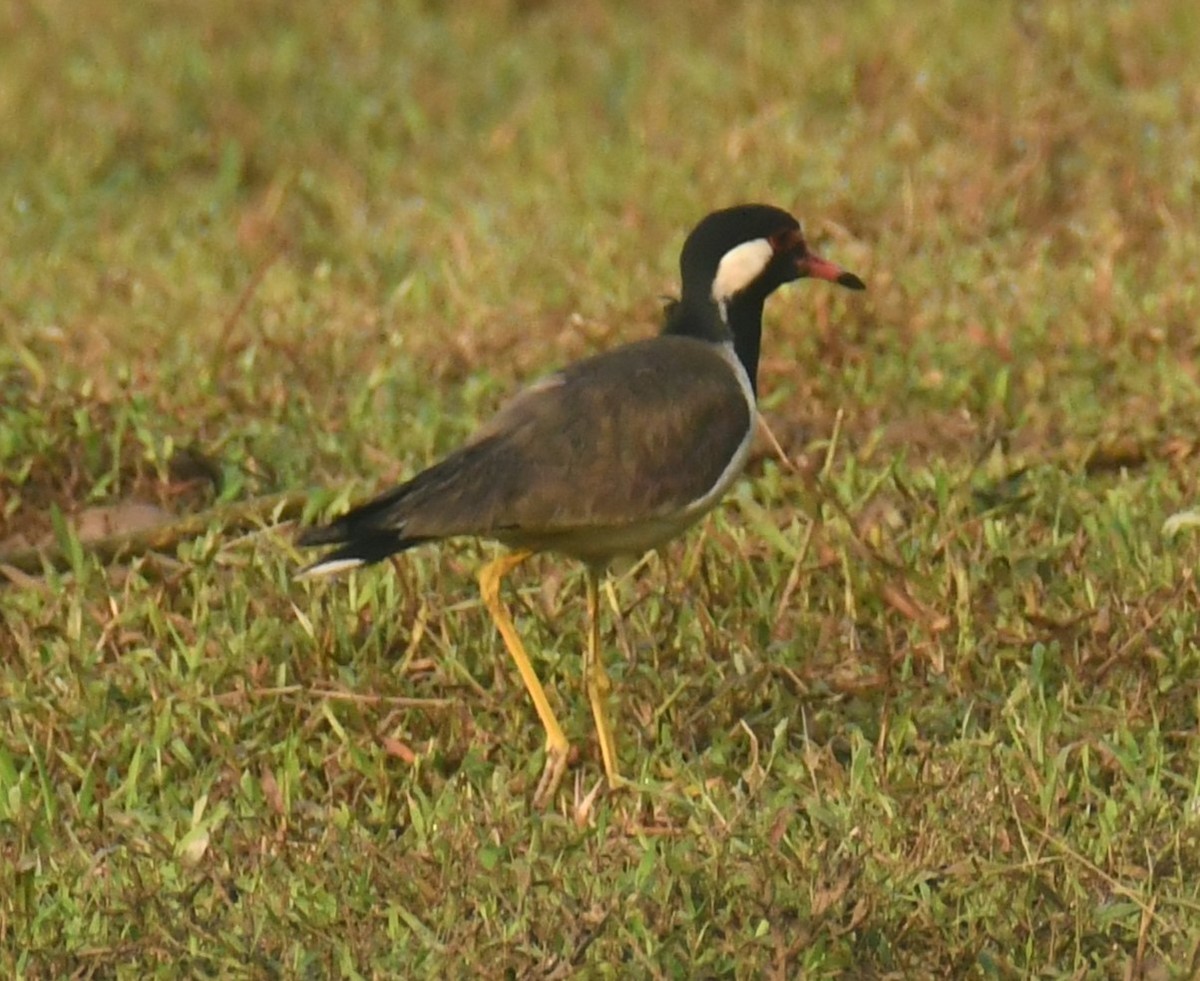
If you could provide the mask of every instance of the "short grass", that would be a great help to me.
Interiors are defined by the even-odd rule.
[[[35,577],[7,565],[0,591],[0,971],[7,977],[1192,977],[1200,968],[1200,538],[1161,533],[1165,518],[1199,504],[1200,23],[1193,0],[903,3],[365,3],[36,1],[0,11],[0,538],[6,551],[57,541],[68,561]],[[515,386],[575,357],[653,332],[684,232],[709,208],[753,198],[795,209],[819,248],[869,281],[864,296],[806,283],[773,300],[767,324],[763,411],[791,462],[762,453],[729,503],[684,540],[615,584],[624,626],[606,633],[619,697],[622,767],[649,789],[601,797],[579,816],[569,778],[556,808],[531,811],[542,734],[473,588],[489,546],[455,542],[337,583],[298,584],[291,526],[233,533],[221,523],[168,551],[105,564],[77,543],[82,524],[130,501],[189,516],[275,492],[314,490],[306,520],[384,487],[449,450]],[[601,772],[578,677],[584,622],[579,570],[547,557],[514,577],[509,595],[580,757],[573,766],[587,792]]]

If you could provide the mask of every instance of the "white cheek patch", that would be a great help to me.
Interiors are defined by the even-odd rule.
[[[728,251],[721,259],[712,285],[712,299],[721,305],[731,297],[743,290],[762,274],[774,256],[774,250],[770,242],[763,237],[745,242]]]

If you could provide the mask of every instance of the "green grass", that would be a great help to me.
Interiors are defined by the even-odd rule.
[[[34,579],[0,568],[0,973],[23,977],[1028,977],[1188,978],[1200,970],[1200,537],[1160,533],[1165,518],[1198,503],[1200,28],[1192,1],[1012,3],[480,4],[127,4],[42,0],[0,13],[0,552],[57,540],[69,562]],[[291,527],[234,535],[220,525],[169,552],[102,566],[70,530],[99,507],[135,499],[183,516],[274,492],[317,489],[306,519],[382,488],[451,449],[514,387],[571,359],[653,331],[685,231],[711,207],[758,198],[796,210],[819,249],[869,282],[862,296],[811,283],[781,293],[767,310],[763,412],[796,468],[761,454],[725,508],[617,588],[625,624],[607,632],[623,769],[651,789],[602,797],[577,821],[569,785],[548,813],[528,806],[541,764],[541,730],[473,587],[490,547],[456,542],[333,584],[295,584]],[[580,758],[572,766],[586,793],[602,772],[578,675],[585,620],[580,570],[546,557],[515,576],[508,595]]]

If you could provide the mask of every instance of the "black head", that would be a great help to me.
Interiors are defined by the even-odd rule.
[[[681,255],[682,296],[679,302],[668,307],[664,332],[718,342],[731,340],[752,384],[756,388],[763,310],[766,298],[781,285],[807,276],[824,279],[857,291],[866,288],[858,277],[808,251],[798,221],[782,209],[760,204],[748,204],[717,211],[704,218],[686,239]]]
[[[852,289],[863,289],[864,285],[858,277],[811,253],[803,238],[799,222],[787,212],[769,205],[749,204],[736,206],[711,213],[699,223],[686,240],[680,258],[684,302],[704,300],[722,307],[738,297],[747,294],[760,301],[780,286],[805,276],[825,279]]]

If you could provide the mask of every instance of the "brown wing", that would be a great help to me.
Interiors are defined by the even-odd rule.
[[[392,494],[386,522],[414,539],[466,534],[487,535],[517,530],[536,533],[616,526],[683,509],[712,490],[753,424],[749,404],[729,361],[711,344],[684,337],[660,337],[626,346],[580,362],[520,393],[467,445]]]

